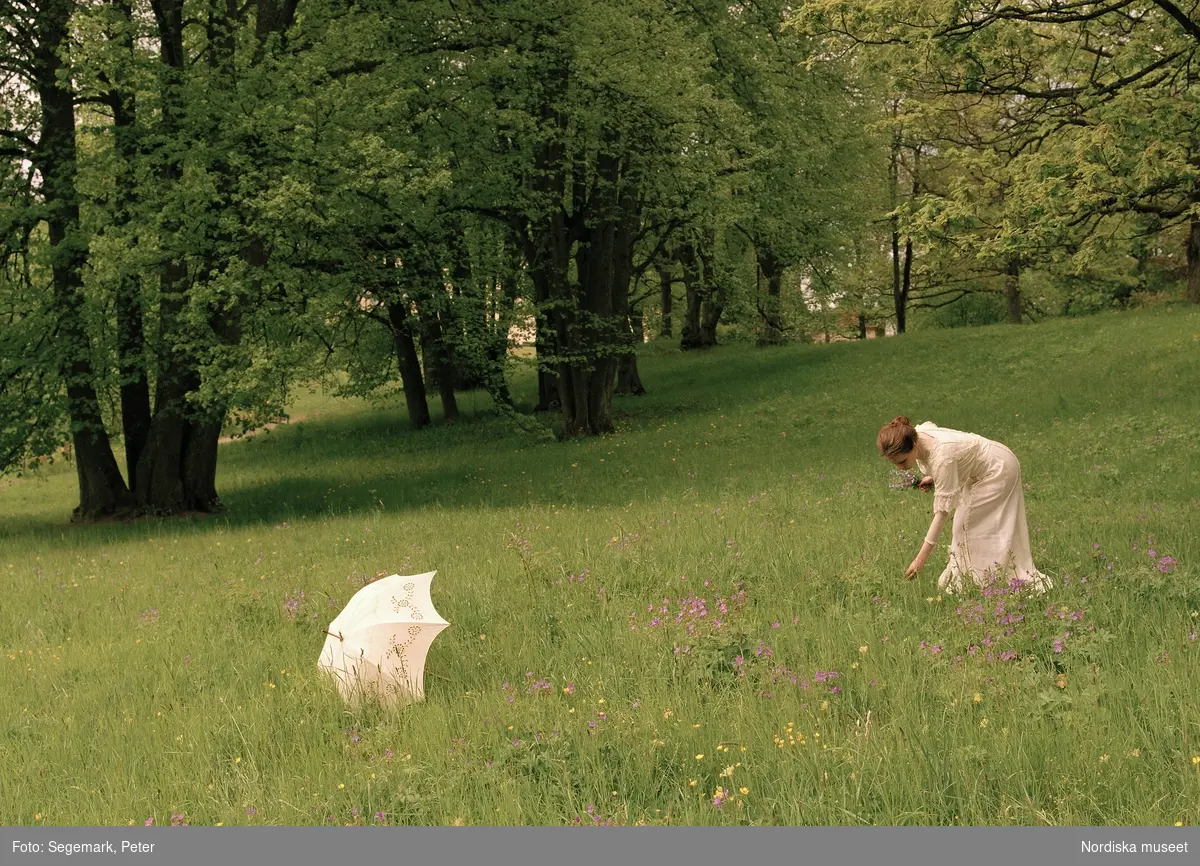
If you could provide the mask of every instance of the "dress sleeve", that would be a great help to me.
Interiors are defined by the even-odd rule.
[[[959,471],[957,448],[954,443],[943,443],[936,448],[930,458],[929,473],[934,482],[934,512],[951,512],[957,507],[960,498],[961,482]]]

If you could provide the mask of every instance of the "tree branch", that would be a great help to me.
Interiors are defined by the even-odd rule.
[[[1185,13],[1169,0],[1153,0],[1154,4],[1165,12],[1176,21],[1193,40],[1200,43],[1200,24],[1194,21]]]

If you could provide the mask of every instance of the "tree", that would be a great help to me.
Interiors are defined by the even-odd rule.
[[[1188,299],[1200,303],[1200,203],[1195,196],[1197,173],[1193,57],[1200,44],[1200,19],[1169,0],[1096,3],[1041,0],[1017,4],[967,2],[851,4],[834,0],[813,5],[810,18],[826,32],[862,44],[902,46],[930,70],[938,93],[951,98],[967,97],[1002,105],[1010,125],[996,131],[1009,137],[1009,153],[1014,155],[1007,220],[997,235],[1012,239],[1022,232],[1031,233],[1039,245],[1050,235],[1068,232],[1075,237],[1064,246],[1084,264],[1107,243],[1097,228],[1119,215],[1159,217],[1163,228],[1182,222],[1188,225]],[[1014,253],[1021,244],[1008,240]]]
[[[5,365],[15,367],[14,388],[6,384],[6,409],[14,414],[19,433],[6,445],[6,464],[30,452],[43,452],[54,442],[39,433],[39,428],[59,429],[46,410],[56,406],[66,413],[81,495],[76,517],[89,517],[113,512],[129,504],[129,490],[120,472],[104,423],[84,314],[83,274],[89,241],[81,224],[75,113],[77,99],[63,65],[74,3],[69,0],[45,0],[32,4],[3,3],[0,8],[6,31],[18,37],[5,43],[4,69],[14,77],[14,91],[24,103],[16,112],[6,111],[6,120],[19,124],[0,131],[10,160],[28,160],[27,184],[6,206],[11,213],[6,246],[23,265],[18,280],[24,286],[29,307],[11,314],[21,327],[17,342],[35,350],[23,358],[5,359]],[[31,412],[27,407],[43,395],[49,396],[61,386],[66,402],[51,400]],[[43,286],[47,294],[43,299],[35,286]],[[44,245],[39,229],[45,226]]]

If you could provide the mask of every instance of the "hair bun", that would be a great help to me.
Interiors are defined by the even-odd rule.
[[[908,417],[901,415],[895,417],[890,423],[893,425],[911,427],[912,425]]]

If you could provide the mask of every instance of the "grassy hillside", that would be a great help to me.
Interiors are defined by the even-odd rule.
[[[413,434],[402,409],[307,395],[289,425],[223,447],[218,487],[229,510],[219,517],[83,527],[67,524],[75,496],[73,468],[58,463],[39,477],[0,481],[0,767],[0,823],[97,824],[387,823],[1190,824],[1200,820],[1200,474],[1200,312],[1180,309],[1007,327],[919,333],[881,341],[759,350],[730,346],[697,357],[652,344],[641,358],[647,397],[617,399],[619,433],[604,439],[542,445],[488,416],[484,398],[464,396],[467,422]],[[1048,598],[938,596],[943,550],[914,584],[900,578],[928,526],[930,498],[890,488],[891,469],[873,450],[877,427],[899,413],[1003,440],[1022,460],[1035,562],[1057,582]],[[426,669],[427,701],[399,712],[348,711],[314,668],[326,624],[361,585],[380,574],[435,570],[434,603],[452,625],[435,643]]]

